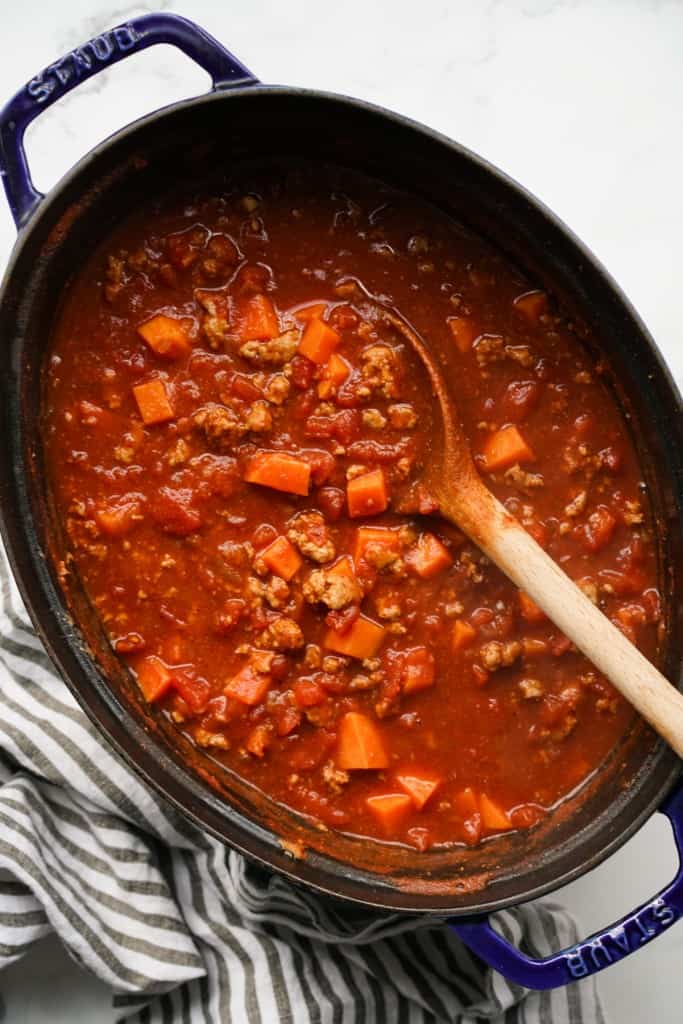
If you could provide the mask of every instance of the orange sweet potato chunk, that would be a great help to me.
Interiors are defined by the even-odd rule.
[[[352,711],[345,714],[339,724],[336,756],[335,761],[337,767],[343,770],[377,770],[386,768],[390,763],[378,727],[367,715]]]
[[[139,334],[152,350],[158,355],[164,358],[173,360],[182,358],[190,353],[191,347],[187,331],[182,321],[163,314],[158,314],[142,324],[137,329]]]
[[[374,657],[382,643],[386,632],[385,628],[361,614],[356,620],[351,627],[342,633],[334,629],[328,629],[324,639],[324,646],[328,649],[344,655],[362,660],[366,658]]]
[[[154,425],[166,422],[174,418],[174,411],[168,395],[166,387],[163,381],[159,379],[155,379],[133,386],[133,394],[143,421],[145,425]]]

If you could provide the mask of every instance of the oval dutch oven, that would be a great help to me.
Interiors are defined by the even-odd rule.
[[[476,850],[418,853],[353,837],[321,832],[225,772],[178,737],[164,719],[143,706],[130,677],[116,660],[86,600],[75,584],[66,597],[53,569],[64,544],[45,487],[40,441],[41,366],[59,297],[80,262],[128,212],[192,175],[192,181],[221,165],[293,156],[346,164],[423,197],[487,237],[591,326],[609,367],[609,379],[632,425],[657,522],[667,626],[659,667],[680,686],[683,597],[683,434],[681,399],[653,341],[624,296],[592,255],[550,212],[510,179],[455,143],[397,115],[359,101],[314,91],[264,85],[204,30],[177,16],[153,13],[128,22],[84,44],[34,77],[0,113],[0,172],[19,233],[0,294],[0,409],[3,443],[0,453],[2,534],[18,584],[35,625],[56,666],[90,718],[127,762],[148,782],[203,829],[265,865],[326,894],[377,909],[440,915],[479,956],[513,981],[535,989],[557,986],[598,971],[661,933],[683,914],[683,870],[665,890],[616,924],[547,960],[532,960],[513,948],[488,922],[489,913],[542,895],[589,871],[626,841],[657,808],[669,817],[679,850],[683,849],[683,798],[677,758],[639,723],[589,784],[533,831],[485,842]],[[33,187],[23,148],[24,130],[46,107],[96,72],[158,42],[177,46],[209,73],[214,84],[209,94],[165,108],[129,126],[94,149],[45,198]],[[307,853],[296,859],[288,853],[295,839]]]

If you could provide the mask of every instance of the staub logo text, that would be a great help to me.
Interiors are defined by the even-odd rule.
[[[99,66],[105,65],[118,55],[123,54],[132,49],[139,37],[135,29],[130,25],[122,25],[92,39],[45,69],[28,83],[27,90],[30,96],[38,103],[43,103],[54,93],[64,91],[71,85],[88,76]]]
[[[605,934],[576,946],[566,954],[566,964],[573,978],[581,978],[620,959],[650,940],[673,923],[678,916],[675,910],[662,899],[658,898],[627,920],[620,926]]]

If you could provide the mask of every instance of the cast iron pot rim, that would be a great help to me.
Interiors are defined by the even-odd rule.
[[[249,845],[263,845],[254,832],[261,829],[279,846],[277,834],[235,811],[237,829],[248,839],[227,839],[220,829],[204,820],[197,804],[225,813],[225,800],[204,787],[190,771],[178,767],[148,735],[137,720],[107,684],[89,652],[85,657],[77,642],[61,632],[57,644],[49,639],[28,592],[34,581],[47,598],[49,589],[37,568],[44,557],[36,541],[32,520],[23,526],[22,533],[27,534],[33,580],[21,573],[9,538],[10,530],[0,505],[0,532],[14,577],[36,632],[65,683],[97,730],[138,777],[201,830],[260,864],[318,892],[378,910],[446,916],[476,916],[534,900],[567,884],[598,866],[635,834],[669,794],[682,772],[680,761],[674,759],[659,788],[620,832],[610,837],[589,856],[550,881],[531,887],[518,896],[486,900],[474,907],[448,906],[448,896],[430,897],[389,887],[378,887],[370,899],[349,894],[326,883],[303,877],[287,863],[273,864],[274,857],[253,851]],[[168,116],[235,96],[252,97],[277,94],[341,105],[388,119],[464,158],[520,196],[570,242],[579,255],[599,276],[639,331],[661,379],[682,411],[683,403],[678,387],[656,344],[631,302],[594,254],[554,212],[510,176],[459,143],[421,123],[377,105],[345,95],[306,88],[273,85],[250,84],[218,89],[163,107],[128,124],[93,147],[65,173],[40,202],[19,229],[0,288],[1,307],[25,244],[63,195],[92,164],[114,146]],[[133,739],[138,755],[150,754],[157,767],[183,791],[182,797],[173,795],[126,748],[125,740]],[[65,670],[62,649],[75,656],[87,677],[95,708]],[[345,882],[344,863],[325,856],[340,881]],[[659,759],[654,769],[664,774],[660,745],[651,756]],[[308,853],[306,859],[314,871],[319,868],[317,855]],[[111,713],[114,724],[104,724],[102,718]],[[432,901],[436,906],[416,906],[411,904]],[[57,624],[60,613],[51,610]],[[326,876],[332,873],[326,862]]]

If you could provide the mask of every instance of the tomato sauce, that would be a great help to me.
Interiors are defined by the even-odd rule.
[[[45,370],[44,439],[50,485],[68,535],[70,558],[120,657],[126,661],[144,693],[205,751],[282,803],[333,828],[425,849],[442,843],[476,844],[488,836],[533,826],[594,772],[632,725],[632,710],[571,644],[466,538],[440,520],[420,483],[420,466],[435,433],[435,411],[423,368],[375,314],[378,301],[399,310],[444,357],[472,452],[488,485],[547,551],[646,655],[655,656],[660,611],[653,530],[638,460],[620,410],[573,324],[557,303],[483,240],[421,201],[342,170],[283,166],[194,194],[173,197],[132,215],[78,271],[64,297]]]

